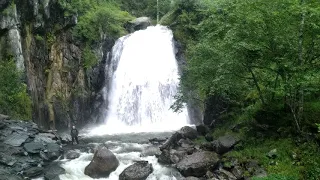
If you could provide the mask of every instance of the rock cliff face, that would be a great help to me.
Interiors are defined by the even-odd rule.
[[[103,98],[99,93],[102,87],[104,79],[104,67],[107,60],[107,53],[112,47],[114,43],[114,39],[109,37],[100,41],[100,43],[96,45],[95,52],[99,60],[98,64],[92,68],[84,68],[83,63],[83,50],[85,45],[81,42],[75,39],[72,34],[72,28],[78,24],[76,15],[64,16],[64,10],[60,5],[58,0],[5,0],[0,2],[0,58],[5,59],[9,56],[14,57],[18,69],[24,72],[28,90],[33,102],[33,120],[38,124],[40,128],[48,129],[63,128],[70,127],[70,124],[83,125],[93,121],[97,121],[98,117],[92,117],[91,115],[98,111]]]

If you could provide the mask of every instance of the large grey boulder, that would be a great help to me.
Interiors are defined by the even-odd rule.
[[[29,136],[27,133],[23,132],[15,133],[17,132],[13,133],[6,138],[4,142],[6,144],[17,147],[19,146],[27,140]]]
[[[0,164],[4,164],[8,166],[13,166],[17,161],[14,157],[6,155],[7,154],[1,153],[0,154]]]
[[[137,18],[129,22],[129,26],[128,29],[130,33],[131,33],[138,30],[143,30],[147,28],[149,26],[151,26],[151,19],[148,17],[141,17]]]
[[[75,159],[79,157],[80,157],[80,153],[74,150],[69,150],[66,154],[66,159]]]
[[[181,133],[179,132],[175,132],[161,147],[160,145],[160,150],[163,151],[165,149],[169,150],[171,148],[175,148],[173,147],[177,146],[177,142],[183,137]]]
[[[25,151],[27,151],[29,153],[35,154],[40,152],[41,151],[45,149],[44,145],[42,143],[36,142],[32,142],[28,143],[25,143],[23,147],[24,147]]]
[[[109,176],[110,173],[116,170],[119,165],[119,162],[115,155],[109,150],[108,150],[106,146],[102,145],[100,145],[96,151],[92,160],[89,165],[85,168],[85,174],[93,178],[100,178]]]
[[[58,163],[54,163],[44,169],[44,176],[45,180],[58,180],[60,179],[59,176],[60,175],[65,173],[65,169],[63,169]]]
[[[184,138],[188,138],[192,140],[192,139],[196,139],[198,135],[198,134],[197,130],[193,129],[192,127],[186,126],[184,127],[182,127],[179,131]]]
[[[60,155],[62,151],[61,147],[57,144],[53,143],[48,143],[46,149],[48,158],[51,160],[53,160],[57,159]]]
[[[226,136],[219,137],[217,140],[213,141],[213,150],[219,154],[223,154],[231,150],[231,148],[238,143],[238,139],[230,135],[226,135]]]
[[[26,177],[31,178],[36,177],[43,174],[43,168],[41,167],[32,167],[28,169],[23,172],[23,175]]]
[[[6,115],[0,114],[0,121],[3,120],[9,120],[10,118],[10,116]],[[0,4],[1,4],[1,3],[0,2]]]
[[[120,174],[119,179],[120,180],[143,180],[147,179],[147,178],[153,171],[153,169],[152,164],[148,163],[148,161],[139,161],[128,167]]]
[[[177,168],[182,175],[186,177],[191,176],[197,177],[201,177],[205,175],[207,171],[216,167],[219,161],[219,158],[217,154],[213,152],[205,151],[199,151],[201,152],[196,152],[190,155],[185,156],[178,164],[177,162]]]

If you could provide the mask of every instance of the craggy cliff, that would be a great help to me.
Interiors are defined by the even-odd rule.
[[[84,67],[83,54],[85,47],[84,43],[74,37],[72,33],[72,28],[77,26],[77,15],[67,15],[58,0],[2,0],[0,3],[0,58],[5,59],[10,56],[14,58],[17,68],[23,72],[33,104],[32,119],[38,124],[40,128],[48,129],[63,128],[70,127],[71,124],[83,125],[90,121],[93,122],[98,121],[99,117],[90,117],[91,114],[101,114],[92,112],[98,109],[102,102],[102,97],[98,94],[104,82],[104,67],[106,62],[107,52],[112,48],[115,38],[106,37],[102,39],[95,45],[94,50],[95,54],[98,58],[98,63],[92,67]]]

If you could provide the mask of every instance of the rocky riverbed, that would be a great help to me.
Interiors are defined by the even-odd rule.
[[[42,178],[50,180],[67,179],[85,179],[98,178],[127,180],[140,179],[179,179],[195,180],[210,179],[214,180],[225,179],[244,179],[254,176],[265,176],[267,172],[255,161],[240,162],[235,158],[229,157],[228,153],[241,141],[230,135],[222,136],[216,139],[211,138],[207,127],[201,125],[194,128],[186,126],[182,128],[177,132],[140,134],[114,135],[93,137],[87,136],[82,137],[80,145],[69,145],[67,136],[62,138],[54,132],[50,131],[43,131],[38,128],[36,124],[27,121],[11,120],[5,118],[0,121],[0,180],[12,180]],[[207,142],[194,143],[199,136],[204,136]]]
[[[64,169],[60,167],[58,163],[53,163],[54,160],[58,159],[63,152],[61,141],[61,138],[51,131],[41,131],[36,124],[28,121],[12,120],[7,120],[10,118],[3,118],[0,122],[0,180],[14,180],[35,178],[41,176],[46,178],[44,179],[57,179],[60,174],[64,173]]]

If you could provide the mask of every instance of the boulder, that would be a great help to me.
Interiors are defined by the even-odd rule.
[[[161,152],[159,148],[160,147],[153,146],[149,146],[144,149],[143,150],[141,153],[140,157],[141,155],[141,157],[152,156],[156,155],[157,156],[161,154]]]
[[[10,116],[6,115],[0,114],[0,121],[3,120],[9,120],[10,118]]]
[[[147,179],[147,178],[153,171],[153,169],[152,164],[148,163],[148,161],[139,161],[128,167],[120,174],[119,179],[120,180],[143,180]]]
[[[4,164],[8,166],[13,166],[17,161],[14,157],[6,155],[7,154],[1,153],[0,154],[0,163]]]
[[[129,31],[131,33],[138,30],[142,30],[148,28],[146,27],[151,26],[151,19],[148,17],[140,17],[138,18],[137,18],[129,22],[128,32]]]
[[[74,150],[69,150],[66,154],[66,159],[75,159],[79,157],[80,157],[80,153]]]
[[[199,134],[203,136],[210,132],[210,130],[208,126],[204,125],[199,125],[195,127],[197,128],[196,129]]]
[[[15,147],[21,146],[21,144],[25,142],[29,137],[29,135],[27,133],[23,132],[18,132],[20,133],[14,132],[5,139],[4,143],[12,146],[17,146]]]
[[[185,180],[200,180],[200,179],[196,177],[190,176],[191,177],[186,177]]]
[[[60,145],[53,143],[49,143],[48,145],[47,143],[47,147],[46,149],[48,158],[51,160],[55,160],[56,159],[60,156],[62,149],[61,150]]]
[[[34,142],[39,142],[48,144],[49,143],[54,143],[57,141],[53,140],[54,138],[55,140],[56,136],[50,133],[40,133],[36,135],[34,139]]]
[[[194,129],[188,126],[184,126],[186,127],[182,127],[179,131],[184,138],[188,138],[192,140],[197,138],[198,134],[198,132]]]
[[[190,148],[195,146],[193,142],[191,140],[187,139],[180,139],[177,144],[181,147],[184,148]]]
[[[165,149],[163,150],[162,150],[160,155],[158,157],[157,155],[158,161],[161,165],[162,164],[172,164],[173,162],[171,161],[170,154],[170,150]]]
[[[58,163],[53,163],[55,164],[52,164],[44,169],[44,176],[45,180],[52,180],[56,179],[59,180],[59,175],[64,174],[65,172],[65,170],[61,167],[60,166]]]
[[[151,138],[153,139],[149,139],[149,142],[154,145],[156,145],[164,143],[167,139],[168,138]]]
[[[175,132],[161,147],[160,145],[160,149],[161,151],[165,149],[169,150],[171,148],[175,148],[173,147],[177,146],[177,142],[183,137],[181,133],[179,132]]]
[[[275,159],[278,155],[277,153],[277,149],[273,149],[267,153],[266,156],[271,159]]]
[[[43,174],[43,168],[41,167],[32,167],[23,172],[23,175],[26,177],[31,178],[39,176]]]
[[[24,147],[24,148],[28,153],[32,153],[34,154],[38,153],[46,148],[44,146],[42,143],[36,142],[32,142],[30,143],[25,143],[23,147]]]
[[[89,165],[85,168],[85,174],[93,178],[100,178],[109,176],[110,173],[116,170],[119,165],[119,162],[115,155],[109,150],[108,150],[106,146],[102,145],[100,145],[96,151],[92,160]]]
[[[234,145],[235,146],[238,142],[238,141],[235,137],[228,135],[220,137],[217,140],[213,141],[213,147],[214,151],[218,153],[219,154],[223,154],[231,150],[231,147],[232,149]]]
[[[207,151],[199,151],[201,152],[196,152],[190,155],[185,156],[177,165],[177,168],[182,175],[188,177],[186,176],[191,176],[200,177],[204,176],[208,170],[212,169],[218,165],[219,159],[218,155],[216,153]]]

